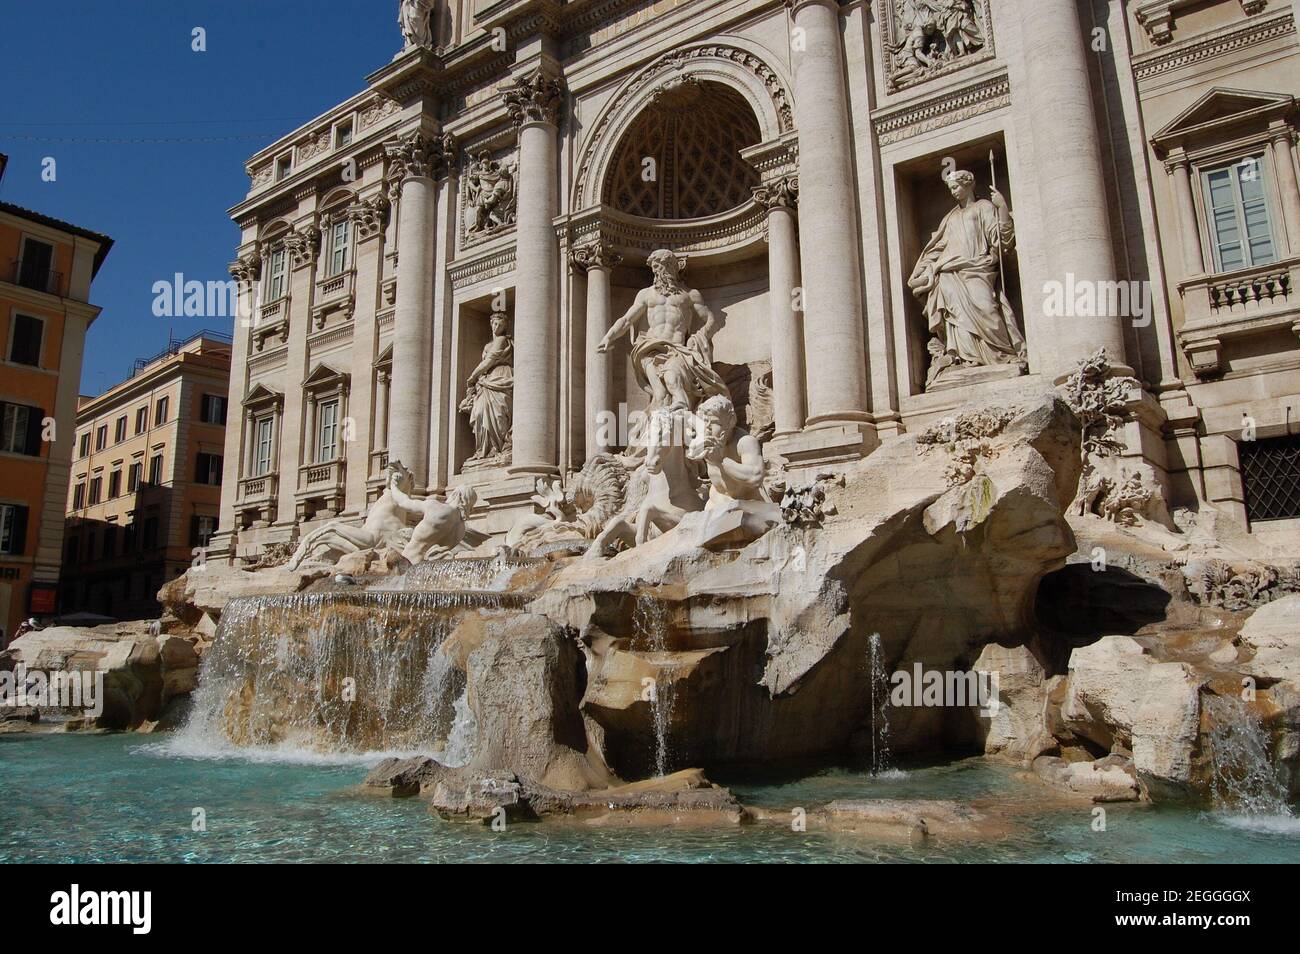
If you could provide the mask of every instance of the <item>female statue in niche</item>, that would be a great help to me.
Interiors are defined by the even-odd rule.
[[[459,409],[468,415],[475,440],[476,450],[466,463],[494,462],[509,455],[511,449],[513,382],[513,340],[508,334],[508,318],[504,311],[493,311],[490,320],[492,338],[483,349],[481,361],[468,378],[466,394]]]
[[[933,336],[929,348],[933,358],[928,385],[966,366],[991,366],[1025,363],[1025,343],[1001,280],[1003,253],[1015,247],[1015,226],[1005,198],[993,187],[990,199],[976,199],[974,174],[960,169],[943,177],[957,204],[944,218],[921,254],[907,285],[922,300],[929,330]]]

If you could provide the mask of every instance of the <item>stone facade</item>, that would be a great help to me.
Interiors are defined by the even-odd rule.
[[[390,458],[409,467],[418,494],[475,488],[474,529],[498,535],[535,509],[539,489],[570,480],[592,456],[629,443],[600,421],[622,421],[647,406],[628,345],[597,346],[650,280],[649,253],[664,247],[686,261],[685,280],[718,320],[711,339],[714,366],[766,368],[774,424],[762,452],[803,477],[862,459],[887,442],[942,422],[958,405],[1065,379],[1102,348],[1112,374],[1132,380],[1117,467],[1158,487],[1171,512],[1215,506],[1251,532],[1277,537],[1300,527],[1285,501],[1261,510],[1244,461],[1266,443],[1285,459],[1300,410],[1299,193],[1296,159],[1300,55],[1291,0],[686,0],[562,3],[549,0],[442,0],[400,4],[395,58],[366,79],[366,89],[251,158],[249,195],[231,211],[243,235],[231,273],[244,283],[247,318],[236,330],[218,552],[248,559],[335,519],[358,520],[383,490]],[[499,313],[509,319],[512,381],[509,454],[481,455],[463,405]],[[959,265],[941,253],[961,222],[978,223],[986,236]],[[978,340],[993,320],[1024,340],[994,363]]]

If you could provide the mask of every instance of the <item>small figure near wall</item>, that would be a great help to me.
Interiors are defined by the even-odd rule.
[[[990,199],[976,199],[974,174],[960,169],[944,177],[957,206],[947,214],[923,250],[907,284],[923,304],[928,328],[933,337],[929,347],[932,358],[929,386],[965,368],[1025,364],[1025,342],[1002,281],[1002,255],[1015,247],[1015,226],[1005,198],[993,187]]]
[[[475,452],[466,463],[483,463],[501,461],[510,454],[512,442],[513,364],[513,341],[508,332],[508,316],[498,310],[489,318],[493,337],[483,349],[481,361],[468,378],[465,397],[458,408],[468,415],[475,440]]]

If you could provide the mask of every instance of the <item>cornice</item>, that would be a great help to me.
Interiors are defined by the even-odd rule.
[[[1010,80],[1004,71],[961,88],[944,90],[921,99],[897,106],[877,110],[872,113],[872,122],[880,145],[887,145],[988,112],[1010,105]]]
[[[1284,8],[1276,13],[1256,16],[1209,33],[1204,34],[1135,56],[1132,61],[1135,78],[1141,82],[1166,73],[1267,41],[1295,35],[1296,29],[1293,12],[1290,8]]]

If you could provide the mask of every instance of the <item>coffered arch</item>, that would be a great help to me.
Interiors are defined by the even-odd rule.
[[[776,59],[771,52],[740,38],[727,38],[722,42],[686,46],[658,58],[628,79],[597,118],[581,151],[582,158],[572,194],[574,209],[585,209],[599,204],[625,136],[647,108],[685,83],[712,84],[725,87],[746,103],[756,119],[760,141],[770,141],[793,129],[793,102],[790,78],[780,69],[772,65]]]

